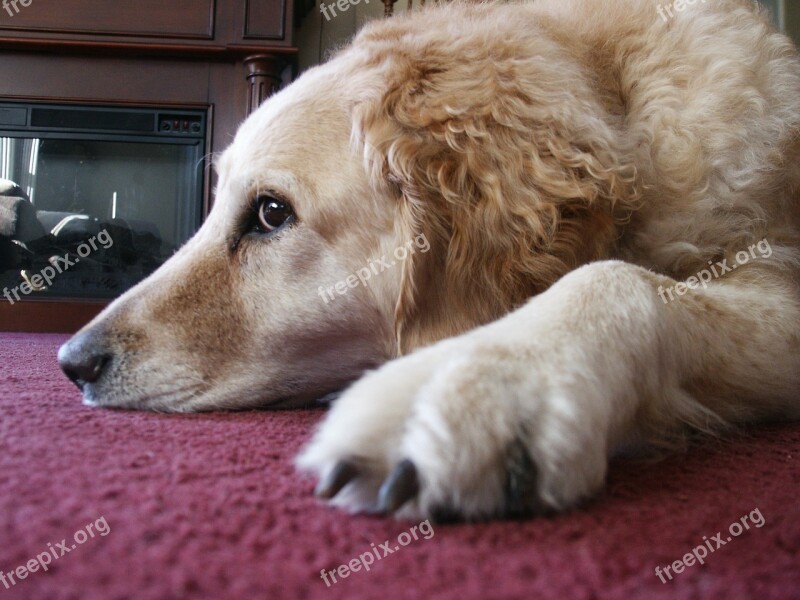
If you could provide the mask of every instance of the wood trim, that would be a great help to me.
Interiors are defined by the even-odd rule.
[[[55,53],[66,50],[74,53],[94,55],[98,52],[108,55],[162,56],[217,59],[223,60],[241,58],[251,54],[268,52],[272,54],[291,55],[297,53],[297,48],[286,46],[261,46],[238,44],[232,44],[225,46],[183,44],[111,42],[79,40],[18,38],[0,36],[0,49],[26,51]]]
[[[254,39],[261,40],[284,39],[286,30],[286,4],[289,2],[281,2],[280,20],[278,30],[273,32],[267,31],[268,28],[266,24],[271,18],[274,12],[272,8],[262,2],[254,3],[253,0],[245,0],[245,9],[243,39]]]
[[[248,53],[246,54],[262,53],[289,55],[296,54],[299,50],[295,47],[279,46],[257,45],[235,44],[230,44],[226,46],[226,51],[234,53],[240,54]]]
[[[206,119],[206,156],[204,157],[203,190],[202,215],[201,225],[205,222],[213,205],[212,191],[215,184],[213,180],[213,163],[212,159],[214,146],[213,145],[214,140],[213,133],[215,124],[214,121],[214,104],[206,105],[207,114]]]
[[[108,305],[110,301],[67,301],[23,300],[11,306],[5,299],[0,299],[0,331],[11,332],[52,333],[74,333],[90,321]]]
[[[50,96],[46,97],[40,96],[18,95],[0,94],[0,99],[5,102],[16,101],[34,104],[73,104],[81,106],[93,106],[102,107],[106,106],[123,108],[128,107],[150,109],[166,109],[179,108],[197,110],[205,110],[209,107],[206,103],[173,101],[155,102],[151,100],[121,99],[88,98],[76,97]]]
[[[140,7],[141,0],[137,1],[134,10],[137,15],[148,14],[148,17],[137,30],[135,22],[118,23],[114,24],[125,10],[105,0],[79,0],[79,6],[71,6],[65,14],[64,0],[36,0],[36,11],[23,8],[17,12],[12,20],[3,20],[0,25],[0,30],[20,31],[28,34],[65,34],[91,36],[118,36],[142,38],[173,38],[213,40],[215,31],[216,0],[204,0],[207,4],[207,17],[203,26],[200,22],[196,23],[199,27],[193,30],[185,27],[186,17],[189,15],[200,21],[196,8],[199,0],[182,0],[183,7],[168,6],[175,4],[176,0],[167,2],[150,0],[150,6]],[[94,18],[89,22],[80,15],[93,14]],[[149,14],[161,9],[158,15]],[[186,10],[189,6],[194,10]],[[164,11],[167,6],[170,10]],[[157,16],[163,17],[160,21]]]
[[[382,0],[384,7],[384,17],[389,17],[393,16],[394,10],[394,5],[398,0]],[[411,0],[409,0],[409,9],[411,5]]]
[[[247,109],[248,115],[255,111],[263,101],[279,89],[281,82],[281,74],[285,64],[278,56],[260,54],[248,57],[243,61],[248,71],[247,77],[249,89]]]

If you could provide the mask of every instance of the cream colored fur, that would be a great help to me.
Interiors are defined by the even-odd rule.
[[[369,509],[381,483],[400,460],[411,459],[420,475],[420,493],[398,513],[409,517],[453,512],[469,519],[571,507],[602,487],[610,454],[632,444],[675,446],[689,431],[719,431],[742,422],[800,417],[800,142],[800,64],[795,48],[744,0],[698,1],[665,24],[652,0],[538,0],[528,4],[438,7],[369,25],[331,61],[306,73],[250,117],[220,161],[216,206],[199,234],[157,273],[116,302],[88,328],[102,333],[115,353],[107,373],[84,391],[88,404],[173,411],[295,404],[338,389],[375,366],[340,397],[298,461],[303,468],[325,478],[340,460],[354,461],[361,473],[334,500],[349,509]],[[422,233],[431,248],[326,304],[317,293]],[[237,235],[263,189],[276,191],[292,202],[298,222],[271,239]],[[771,252],[665,304],[659,292],[766,239]]]

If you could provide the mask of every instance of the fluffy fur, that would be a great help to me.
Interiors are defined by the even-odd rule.
[[[341,396],[298,462],[325,480],[341,460],[355,465],[358,474],[333,500],[353,510],[373,507],[379,487],[400,461],[411,460],[419,476],[419,492],[398,511],[405,516],[448,514],[477,518],[572,507],[601,488],[610,453],[630,443],[672,446],[689,431],[719,431],[735,423],[799,416],[800,352],[800,144],[800,63],[795,49],[748,0],[709,0],[693,4],[665,23],[651,0],[537,0],[531,4],[441,6],[369,25],[329,63],[309,71],[252,115],[218,163],[220,181],[215,208],[197,236],[157,273],[113,304],[70,343],[100,349],[111,357],[99,379],[82,387],[88,404],[162,410],[201,410],[296,404],[340,388],[382,362]],[[317,292],[423,233],[431,247],[328,303]],[[291,201],[298,221],[269,238],[249,233],[255,199],[265,190]],[[665,303],[662,292],[724,260],[738,268]],[[742,264],[736,256],[761,242],[771,250]]]

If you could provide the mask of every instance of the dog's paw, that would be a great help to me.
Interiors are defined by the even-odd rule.
[[[608,404],[597,378],[588,367],[569,362],[558,349],[548,349],[549,354],[511,336],[468,335],[448,340],[394,361],[362,378],[338,400],[298,460],[299,467],[320,477],[316,494],[350,510],[397,514],[400,518],[479,519],[543,513],[568,508],[599,490],[604,480],[607,466],[608,417],[605,410],[595,410]]]

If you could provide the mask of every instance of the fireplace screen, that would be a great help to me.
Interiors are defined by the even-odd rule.
[[[200,111],[171,111],[0,104],[0,291],[11,302],[40,298],[114,298],[157,269],[199,226],[202,211],[205,134],[205,113]]]

